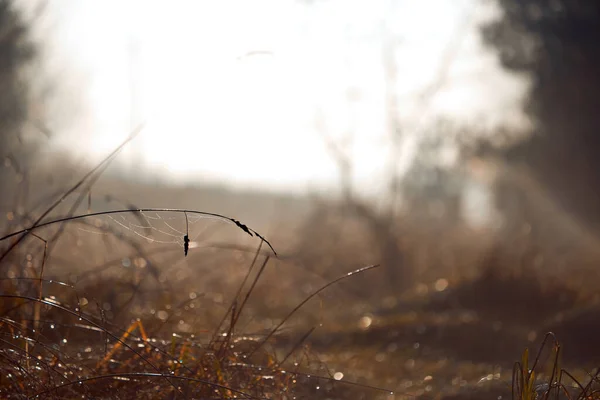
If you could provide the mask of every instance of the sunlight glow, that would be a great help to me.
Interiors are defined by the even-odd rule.
[[[499,71],[492,56],[486,57],[477,38],[477,24],[486,14],[475,6],[476,0],[425,0],[417,2],[369,1],[327,1],[308,4],[299,1],[281,0],[200,2],[196,1],[148,2],[139,0],[124,2],[96,2],[88,0],[52,3],[65,26],[59,30],[57,43],[68,48],[74,67],[86,70],[87,84],[84,88],[92,112],[79,116],[71,134],[63,135],[62,144],[88,149],[91,159],[100,158],[121,141],[133,126],[146,119],[149,125],[122,158],[150,173],[167,176],[177,181],[215,181],[241,186],[258,186],[282,189],[301,189],[330,185],[338,180],[338,169],[324,142],[323,135],[342,144],[354,163],[356,181],[373,184],[392,162],[401,173],[412,164],[421,130],[437,116],[448,115],[463,121],[481,120],[493,125],[510,118],[518,122],[518,105],[524,82]],[[400,160],[390,152],[386,92],[392,90],[398,94],[398,117],[405,130]],[[385,50],[390,43],[394,50],[394,88],[386,78]],[[440,86],[431,97],[426,96],[432,85]],[[80,134],[82,125],[87,127],[85,136]],[[318,115],[324,116],[319,126]]]

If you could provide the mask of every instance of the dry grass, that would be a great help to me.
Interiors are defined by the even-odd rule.
[[[331,397],[345,388],[331,376],[318,377],[319,371],[313,371],[314,361],[302,345],[314,327],[289,347],[286,354],[281,355],[271,346],[288,321],[310,300],[338,282],[377,267],[371,266],[347,273],[327,283],[304,298],[267,332],[262,331],[252,334],[242,331],[240,326],[248,301],[262,277],[270,259],[261,249],[270,245],[258,233],[237,221],[210,215],[232,223],[247,234],[258,237],[260,242],[245,276],[219,322],[208,331],[195,322],[184,330],[196,333],[178,334],[181,329],[179,317],[185,312],[189,321],[195,305],[200,308],[193,295],[184,300],[172,288],[160,287],[160,276],[154,284],[144,283],[143,276],[132,281],[119,276],[80,280],[77,286],[64,281],[46,279],[43,274],[49,242],[34,232],[48,226],[77,221],[85,217],[76,216],[54,219],[6,236],[2,240],[19,237],[26,254],[19,253],[19,246],[9,246],[3,254],[3,267],[9,277],[2,279],[2,316],[0,322],[3,347],[1,367],[3,371],[0,392],[8,398],[31,398],[42,397],[71,398],[81,396],[100,398],[169,398],[279,398],[283,395],[299,398],[311,398],[320,393]],[[42,245],[40,268],[33,267],[32,241]],[[146,323],[136,315],[143,315],[143,309],[159,316]],[[362,385],[354,385],[353,392],[382,390]],[[161,273],[146,266],[140,266],[149,277]],[[141,211],[119,210],[110,214],[128,213],[133,214]],[[188,215],[195,211],[171,211]],[[149,254],[141,254],[139,259],[149,259]],[[31,241],[25,240],[27,234],[33,237]],[[128,320],[133,322],[128,326],[123,324]],[[84,286],[88,280],[94,284]]]
[[[237,327],[246,299],[252,294],[252,284],[245,293],[240,290],[222,324],[217,326],[212,333],[205,332],[183,335],[175,333],[177,323],[166,320],[159,326],[152,326],[153,333],[148,334],[142,320],[135,320],[126,330],[106,320],[101,309],[98,313],[84,312],[81,299],[73,286],[60,282],[28,278],[7,280],[1,295],[3,307],[0,325],[2,351],[0,392],[4,398],[71,398],[83,396],[87,398],[283,398],[312,398],[321,392],[331,397],[347,390],[331,376],[318,377],[314,375],[311,356],[302,349],[303,339],[293,345],[285,356],[280,357],[266,345],[288,319],[284,319],[267,334],[251,335],[237,332]],[[65,304],[54,296],[40,298],[19,293],[15,281],[51,286],[58,285],[64,293],[71,291],[81,300],[74,307]],[[359,385],[356,391],[379,390]],[[261,270],[253,278],[254,283],[260,278]],[[264,268],[268,262],[266,258],[260,269]],[[36,312],[38,304],[42,309]]]
[[[306,327],[304,335],[286,346],[276,346],[277,341],[286,324],[310,301],[338,282],[377,267],[373,265],[350,272],[328,282],[307,295],[267,330],[254,328],[258,323],[245,315],[248,305],[275,251],[266,238],[241,222],[226,216],[192,210],[126,209],[76,215],[76,211],[85,201],[99,175],[121,148],[134,137],[135,132],[125,143],[41,212],[21,215],[20,222],[26,227],[9,233],[0,239],[4,249],[0,255],[1,284],[0,353],[0,395],[4,398],[198,398],[339,398],[377,396],[390,391],[336,379],[303,343],[317,327]],[[165,245],[145,248],[142,241],[125,237],[111,227],[98,222],[100,217],[109,217],[118,222],[119,215],[126,214],[135,220],[145,213],[174,213],[185,217],[185,235],[180,238],[185,258],[191,254],[188,218],[199,216],[231,224],[259,242],[249,267],[227,306],[219,299],[220,307],[207,313],[213,316],[222,315],[219,321],[207,327],[206,308],[211,306],[182,285],[172,288],[164,277],[175,272],[154,265],[152,251],[167,261]],[[76,231],[69,228],[74,224],[102,231],[105,249],[101,251],[88,244],[82,247]],[[48,274],[48,255],[54,250],[59,250],[53,264],[62,263],[63,280]],[[77,270],[78,258],[91,260],[92,270],[80,271],[75,285],[68,279],[69,274]],[[106,272],[115,265],[126,264],[135,266],[129,276]],[[116,257],[101,263],[94,263],[99,253],[113,253]],[[76,196],[62,217],[48,218],[69,203],[70,196]],[[122,257],[115,243],[129,249],[129,257]],[[212,288],[213,294],[223,290],[222,286]]]
[[[381,257],[357,225],[332,222],[329,230],[306,234],[305,246],[313,249],[291,261],[279,256],[264,236],[238,220],[222,215],[191,210],[143,209],[126,203],[126,208],[105,212],[77,214],[89,202],[91,189],[115,152],[77,183],[57,195],[50,207],[15,211],[8,234],[1,239],[0,272],[0,397],[7,398],[284,398],[313,399],[484,398],[511,397],[519,399],[550,398],[599,399],[597,369],[591,370],[587,364],[599,361],[593,353],[597,339],[591,323],[571,327],[582,296],[577,290],[555,281],[544,285],[532,269],[515,274],[494,248],[483,258],[466,251],[446,269],[428,270],[426,265],[447,262],[452,249],[441,248],[440,256],[419,248],[426,240],[403,234],[405,259],[418,266],[415,280],[434,282],[442,276],[450,288],[440,291],[422,283],[405,296],[392,296],[394,285],[382,271],[368,272],[376,266],[356,269],[363,262]],[[214,232],[229,224],[248,241],[235,246],[216,239]],[[511,358],[542,335],[545,339],[532,362],[528,349],[511,370]],[[563,328],[568,343],[565,355],[553,335],[544,335],[546,329]],[[454,274],[463,263],[479,273],[461,277]],[[426,258],[411,258],[410,249]],[[439,237],[429,245],[440,246]]]

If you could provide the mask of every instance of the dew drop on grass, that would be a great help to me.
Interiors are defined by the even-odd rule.
[[[434,289],[439,292],[441,292],[448,288],[449,283],[447,279],[441,278],[436,281],[434,285]]]
[[[163,310],[161,310],[157,312],[157,316],[160,320],[165,321],[166,321],[168,317],[168,313],[165,311]]]
[[[359,321],[358,325],[360,326],[358,327],[364,330],[368,329],[371,326],[372,322],[372,318],[369,316],[363,316]]]
[[[54,329],[55,327],[54,323],[53,325],[52,323],[50,326],[51,329]]]

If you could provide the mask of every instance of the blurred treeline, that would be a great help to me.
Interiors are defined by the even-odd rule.
[[[23,174],[26,167],[23,162],[27,152],[24,136],[22,131],[26,122],[29,118],[30,105],[28,68],[36,56],[36,48],[29,35],[29,27],[18,12],[13,1],[4,0],[0,2],[0,153],[2,165],[0,171],[0,197],[5,211],[6,202],[10,196],[9,191],[14,190],[14,179],[23,179]]]
[[[488,44],[496,50],[502,65],[510,71],[527,74],[531,81],[531,88],[525,108],[535,124],[534,134],[531,139],[500,154],[512,163],[524,163],[534,171],[536,177],[565,209],[594,230],[600,229],[600,158],[597,153],[600,148],[600,115],[598,111],[600,104],[600,2],[581,0],[498,0],[504,17],[500,20],[482,28],[482,34]]]
[[[371,240],[369,244],[383,264],[393,267],[385,282],[399,289],[413,284],[420,269],[434,269],[444,264],[465,264],[476,261],[471,267],[481,270],[495,264],[501,269],[534,268],[545,274],[564,274],[567,270],[583,279],[587,275],[574,273],[578,267],[588,271],[595,263],[597,254],[590,250],[598,245],[596,239],[600,225],[600,157],[596,156],[599,148],[600,103],[600,3],[587,1],[499,0],[501,17],[480,27],[484,43],[496,52],[503,67],[512,72],[526,75],[530,81],[530,88],[524,108],[534,127],[527,139],[510,145],[497,146],[488,138],[508,133],[496,132],[491,135],[477,135],[475,140],[461,140],[471,134],[456,133],[462,128],[443,123],[433,127],[435,132],[420,141],[417,160],[405,178],[397,180],[391,175],[389,198],[368,202],[361,199],[360,188],[353,188],[349,178],[353,162],[338,149],[332,151],[340,169],[348,212],[361,222]],[[464,186],[473,183],[491,186],[495,210],[501,214],[500,234],[490,241],[492,248],[483,261],[462,256],[469,250],[463,246],[478,241],[485,247],[486,235],[456,229],[465,200]],[[446,140],[459,145],[460,163],[450,168],[439,162]],[[399,191],[403,200],[404,213],[398,213],[394,198]],[[348,230],[328,237],[348,238]],[[323,221],[331,212],[325,212],[314,220]],[[390,131],[401,132],[403,127],[394,125]],[[355,249],[357,244],[346,243]]]

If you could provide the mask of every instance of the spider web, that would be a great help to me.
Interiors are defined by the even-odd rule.
[[[178,213],[174,216],[172,212],[144,211],[133,211],[130,213],[125,213],[113,215],[109,214],[107,216],[113,223],[121,229],[143,239],[148,243],[169,244],[174,244],[184,249],[184,237],[187,235],[190,241],[190,247],[197,247],[199,242],[203,239],[207,239],[211,234],[215,234],[220,229],[228,225],[226,221],[216,221],[216,219],[202,215],[187,214]]]
[[[217,238],[231,243],[232,239],[236,242],[243,237],[263,240],[272,250],[276,254],[269,242],[258,233],[235,219],[222,215],[192,210],[168,209],[121,209],[81,214],[48,220],[32,227],[11,233],[0,238],[1,241],[30,233],[26,242],[31,242],[34,238],[48,244],[47,254],[56,253],[63,257],[62,264],[73,264],[75,259],[79,260],[80,265],[106,262],[107,258],[122,254],[124,258],[132,250],[140,257],[148,252],[169,251],[170,244],[176,246],[171,250],[182,249],[185,257],[190,249],[201,247],[220,247]],[[218,232],[228,225],[235,225],[234,229]],[[244,232],[239,236],[240,230]]]

